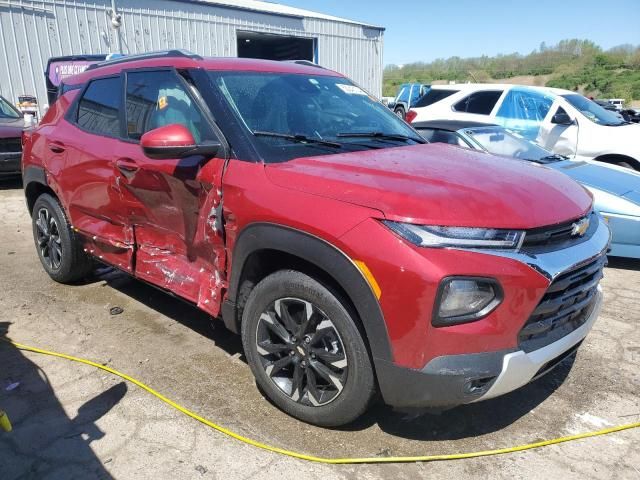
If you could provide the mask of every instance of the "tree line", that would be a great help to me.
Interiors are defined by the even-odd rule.
[[[627,44],[604,50],[590,40],[574,39],[561,40],[557,45],[548,46],[543,42],[537,49],[526,55],[516,53],[468,58],[452,57],[445,59],[438,59],[428,63],[418,62],[401,66],[389,65],[384,70],[383,96],[394,96],[400,84],[415,82],[428,84],[437,81],[468,82],[489,82],[502,80],[517,76],[531,76],[533,85],[544,85],[574,90],[584,94],[598,98],[624,98],[629,102],[633,100],[640,100],[640,46]]]

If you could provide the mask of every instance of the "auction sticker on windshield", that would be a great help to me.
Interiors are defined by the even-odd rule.
[[[363,95],[367,95],[367,93],[358,87],[354,85],[346,84],[336,84],[336,86],[346,93],[351,94]]]

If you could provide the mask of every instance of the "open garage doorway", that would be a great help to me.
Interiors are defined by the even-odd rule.
[[[252,58],[283,61],[281,60],[307,60],[312,62],[316,62],[316,41],[312,38],[307,38],[242,31],[237,31],[237,47],[238,57],[243,58]]]

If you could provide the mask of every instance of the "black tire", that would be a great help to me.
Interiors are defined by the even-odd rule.
[[[45,270],[53,280],[62,283],[70,283],[83,278],[92,270],[92,261],[83,250],[82,244],[78,236],[72,229],[58,200],[48,194],[42,194],[35,202],[32,213],[32,223],[35,246],[41,262]]]
[[[331,291],[313,278],[294,270],[282,270],[268,276],[256,285],[247,299],[242,320],[242,341],[246,357],[259,386],[272,402],[288,414],[305,422],[326,427],[334,427],[352,422],[366,410],[375,392],[375,383],[373,370],[365,342],[350,312]],[[277,334],[274,319],[286,330]],[[282,339],[285,333],[289,335],[289,342]],[[302,331],[304,320],[308,329]],[[278,350],[271,353],[265,349]],[[266,334],[270,339],[264,340]]]
[[[634,170],[634,167],[629,163],[624,161],[620,161],[615,164],[621,167],[626,168],[633,170]]]
[[[403,106],[399,106],[394,109],[394,113],[402,119],[404,120],[406,117],[406,112],[404,107]]]

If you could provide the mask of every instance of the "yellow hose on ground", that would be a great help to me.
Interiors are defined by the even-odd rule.
[[[325,458],[284,449],[265,444],[236,433],[222,426],[216,424],[204,418],[169,399],[145,384],[127,375],[107,366],[81,358],[25,345],[0,338],[21,350],[57,357],[88,365],[108,372],[132,383],[145,390],[177,410],[194,419],[226,435],[242,442],[264,450],[299,459],[314,462],[328,464],[357,464],[425,462],[462,459],[489,456],[523,451],[566,442],[613,433],[640,427],[640,422],[621,425],[605,429],[568,436],[522,445],[504,448],[465,453],[398,457],[331,458]]]
[[[4,411],[0,410],[0,429],[4,430],[6,432],[11,432],[12,430],[12,426],[8,417]]]

